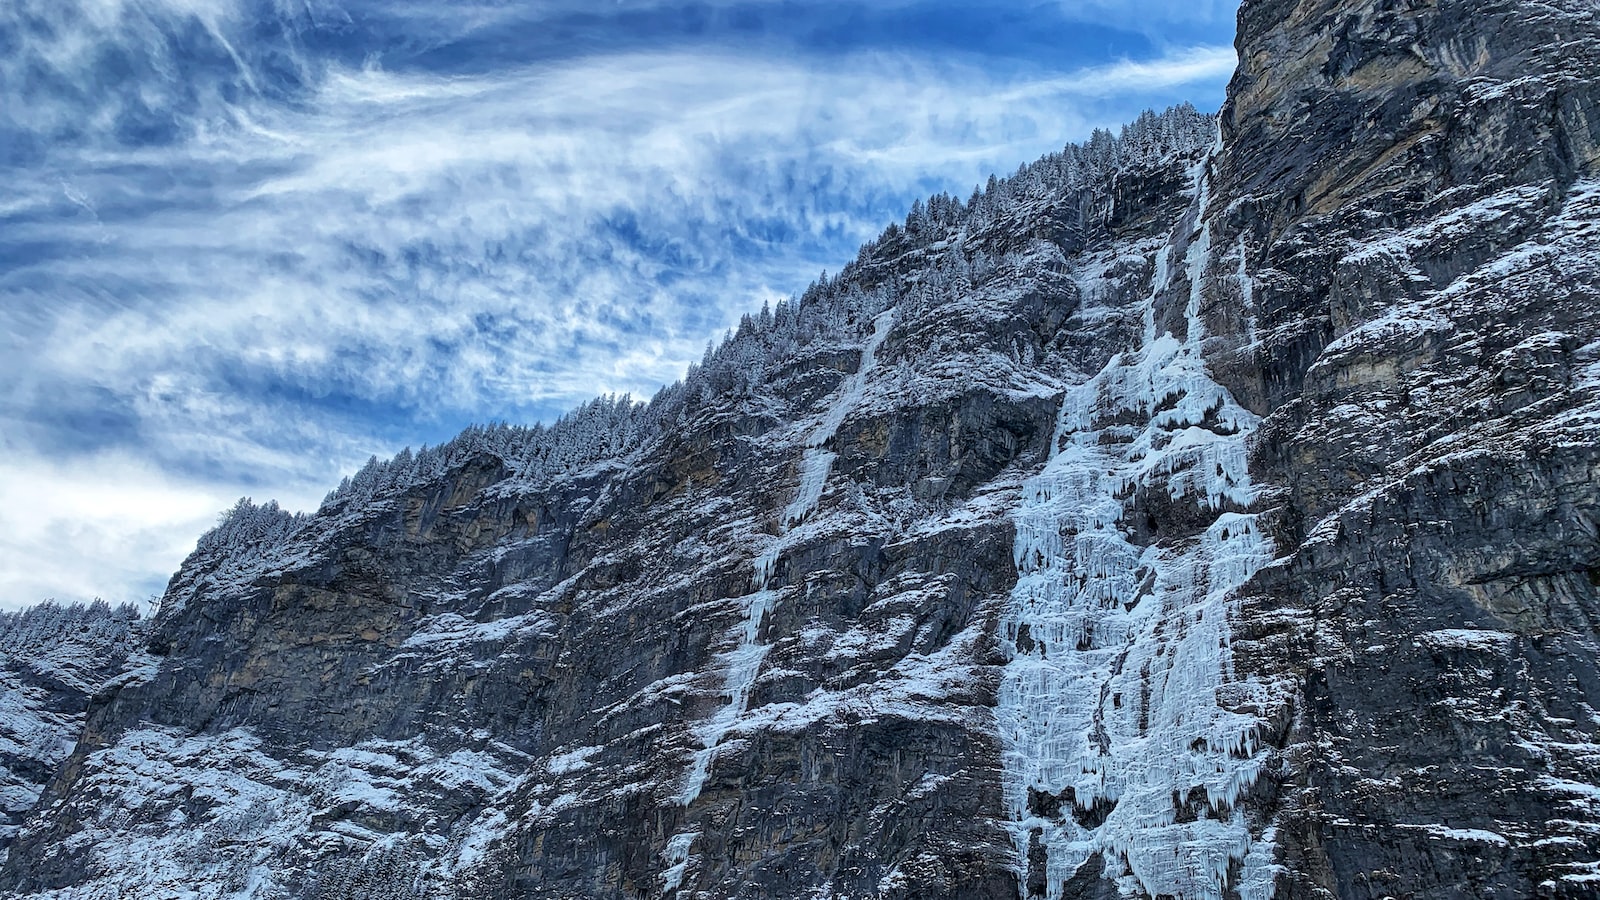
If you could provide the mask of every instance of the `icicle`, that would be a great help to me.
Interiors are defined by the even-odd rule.
[[[690,851],[694,841],[699,837],[699,832],[688,832],[675,835],[669,840],[664,852],[664,859],[668,865],[661,875],[664,892],[672,892],[681,887],[689,863]]]

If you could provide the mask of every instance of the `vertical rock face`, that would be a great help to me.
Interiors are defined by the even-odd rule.
[[[242,503],[173,578],[143,658],[89,702],[81,734],[17,835],[0,884],[21,896],[492,897],[1317,897],[1582,895],[1600,881],[1597,621],[1600,577],[1600,14],[1591,2],[1271,2],[1241,8],[1238,70],[1219,121],[1182,108],[1048,158],[965,204],[937,197],[796,303],[752,321],[690,377],[643,408],[605,401],[544,432],[474,430],[446,447],[369,468],[309,518]]]
[[[1281,558],[1246,587],[1236,649],[1251,676],[1293,686],[1276,741],[1280,896],[1588,896],[1600,879],[1596,640],[1600,427],[1600,180],[1600,9],[1590,2],[1247,3],[1240,14],[1240,64],[1223,117],[1224,149],[1215,157],[1214,242],[1239,257],[1212,265],[1209,320],[1244,324],[1206,348],[1216,376],[1265,420],[1253,447],[1252,470],[1272,506],[1266,517]],[[1248,274],[1244,297],[1231,290],[1235,270]]]

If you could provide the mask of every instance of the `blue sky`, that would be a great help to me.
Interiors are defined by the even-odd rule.
[[[155,593],[219,511],[243,494],[305,509],[368,456],[445,439],[475,420],[545,420],[601,391],[653,394],[744,312],[799,290],[822,269],[834,270],[916,198],[943,189],[957,194],[1092,131],[1183,100],[1215,110],[1232,67],[1233,3],[1202,0],[946,3],[655,2],[256,2],[252,0],[12,0],[0,15],[0,450],[0,607],[56,598],[138,600]]]

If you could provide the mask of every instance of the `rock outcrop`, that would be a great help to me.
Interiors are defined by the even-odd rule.
[[[151,661],[101,692],[0,873],[15,896],[935,898],[1582,896],[1600,884],[1600,647],[1600,10],[1581,0],[1248,0],[1240,12],[1240,67],[1219,120],[1182,107],[1046,159],[964,203],[937,197],[795,303],[764,313],[649,407],[606,400],[547,430],[476,429],[448,446],[368,468],[307,518],[242,503],[175,576],[148,637]]]

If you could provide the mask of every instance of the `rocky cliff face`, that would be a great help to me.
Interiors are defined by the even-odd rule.
[[[1600,271],[1595,222],[1600,215],[1600,12],[1592,3],[1248,3],[1241,15],[1241,61],[1223,117],[1224,147],[1213,162],[1220,208],[1214,240],[1236,249],[1252,277],[1251,328],[1211,350],[1212,371],[1246,404],[1266,415],[1251,467],[1271,488],[1270,527],[1280,558],[1246,588],[1239,624],[1241,668],[1292,689],[1275,741],[1282,748],[1273,777],[1282,896],[1587,896],[1600,885],[1595,651],[1597,486]],[[1234,305],[1219,270],[1216,318],[1230,320]]]
[[[1585,2],[1260,2],[1240,10],[1240,66],[1220,121],[1181,109],[1050,158],[965,204],[939,197],[795,304],[753,321],[686,381],[642,408],[605,402],[546,433],[486,431],[364,473],[310,518],[242,505],[173,579],[150,639],[151,664],[105,691],[15,842],[0,881],[18,896],[569,897],[1313,897],[1582,895],[1600,883],[1596,532],[1600,405],[1600,12]]]

